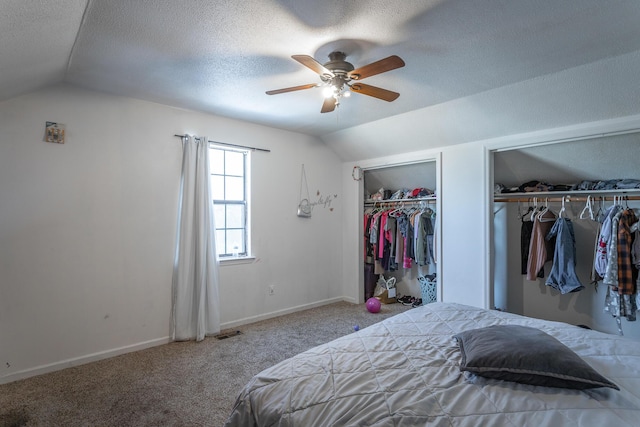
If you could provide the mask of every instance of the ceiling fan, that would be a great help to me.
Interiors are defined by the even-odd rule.
[[[309,55],[292,55],[292,58],[318,74],[323,83],[315,83],[267,91],[266,94],[271,95],[325,86],[325,100],[321,109],[321,114],[333,111],[339,106],[341,98],[350,96],[350,91],[370,96],[390,102],[398,98],[400,93],[361,83],[362,79],[402,67],[406,64],[400,57],[393,55],[361,67],[356,68],[350,63],[346,61],[346,53],[336,51],[329,54],[329,61],[323,65]]]

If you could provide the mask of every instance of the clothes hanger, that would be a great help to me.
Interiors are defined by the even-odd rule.
[[[567,196],[562,196],[561,209],[559,212],[558,216],[561,218],[566,218],[564,217],[565,209],[565,197]]]
[[[545,198],[545,205],[543,209],[538,213],[537,218],[539,222],[551,222],[556,220],[556,216],[553,212],[549,210],[548,203],[548,198]],[[549,212],[553,215],[549,218],[546,218],[543,216]]]
[[[396,207],[392,210],[389,213],[390,216],[392,216],[396,217],[401,215],[403,210],[404,210],[404,202],[396,202]]]
[[[520,204],[520,202],[518,199],[518,218],[522,221],[524,221],[526,216],[535,210],[531,204],[532,199],[528,197],[527,202],[527,208],[525,212],[522,212]]]
[[[601,195],[601,197],[599,197],[598,209],[595,215],[595,217],[596,221],[601,222],[603,221],[604,217],[604,199]]]
[[[541,207],[537,215],[536,216],[539,220],[541,217],[541,216],[548,212],[548,198],[545,198],[545,205],[541,205]]]
[[[579,216],[580,219],[586,219],[585,214],[587,213],[589,217],[592,221],[594,220],[594,216],[592,208],[592,200],[591,195],[588,195],[587,198],[585,205]]]
[[[533,209],[531,212],[530,221],[534,221],[536,217],[538,207],[537,204],[537,197],[534,197],[533,200]]]
[[[518,219],[523,219],[521,218],[525,215],[522,213],[522,209],[520,200],[518,198],[517,203],[517,215]]]
[[[376,214],[382,211],[381,204],[378,204],[381,202],[376,202],[378,201],[374,202],[373,209],[371,213],[374,214]]]

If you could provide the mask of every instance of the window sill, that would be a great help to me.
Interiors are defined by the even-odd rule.
[[[229,258],[219,259],[219,263],[221,267],[223,266],[227,266],[243,264],[250,264],[254,262],[256,258],[254,257],[256,256],[245,256],[247,257],[243,257]]]

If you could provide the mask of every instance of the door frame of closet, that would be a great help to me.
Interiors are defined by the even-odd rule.
[[[436,215],[435,227],[439,237],[435,244],[439,255],[438,263],[436,265],[436,272],[438,279],[437,301],[442,301],[442,288],[443,284],[442,275],[442,229],[441,225],[442,199],[441,195],[442,181],[441,167],[442,163],[442,156],[440,151],[431,150],[418,153],[410,153],[382,158],[365,160],[351,166],[360,170],[362,178],[357,183],[357,197],[352,198],[350,203],[352,207],[348,212],[357,212],[358,224],[357,229],[359,233],[356,237],[358,242],[357,271],[352,271],[351,276],[357,278],[351,283],[356,283],[345,294],[356,303],[364,303],[364,259],[362,255],[364,250],[364,243],[362,237],[364,233],[364,223],[363,225],[365,195],[364,186],[364,172],[373,170],[410,165],[435,162],[436,170],[436,184],[435,189],[436,199],[435,203]],[[349,264],[350,256],[345,256],[345,264]],[[355,177],[349,177],[350,180],[355,181]],[[350,234],[347,238],[354,238]]]
[[[494,308],[494,298],[495,260],[496,254],[494,244],[494,214],[495,210],[494,193],[494,157],[495,153],[514,150],[579,141],[585,141],[619,135],[640,133],[640,115],[588,123],[566,127],[535,132],[496,139],[484,142],[486,168],[485,172],[486,192],[488,200],[486,216],[487,220],[485,234],[487,238],[487,251],[489,255],[486,260],[486,270],[489,274],[486,293],[490,303],[490,308]]]

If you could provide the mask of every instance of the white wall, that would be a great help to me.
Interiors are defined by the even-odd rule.
[[[166,106],[60,86],[32,93],[0,103],[0,383],[161,343],[168,341],[172,272],[181,150],[179,141],[173,134],[194,133],[224,142],[252,145],[272,149],[271,153],[253,154],[253,228],[255,261],[221,267],[221,322],[225,327],[342,298],[341,162],[316,138]],[[305,166],[311,193],[337,196],[330,208],[316,207],[310,220],[296,217],[302,162]],[[66,124],[66,144],[60,145],[43,142],[45,120]],[[266,288],[273,283],[277,294],[268,298]]]
[[[488,296],[486,259],[488,255],[486,217],[486,207],[488,203],[485,187],[485,178],[486,164],[484,147],[480,144],[466,144],[450,148],[443,152],[442,171],[442,232],[443,252],[441,257],[443,296],[444,300],[485,308],[489,307]]]

